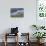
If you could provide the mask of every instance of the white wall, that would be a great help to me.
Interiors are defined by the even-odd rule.
[[[36,24],[36,0],[0,0],[0,34],[4,33],[5,32],[9,31],[10,30],[6,30],[12,27],[14,27],[18,26],[19,28],[19,32],[30,32],[30,35],[32,35],[31,31],[32,33],[32,29],[29,27],[33,24]],[[24,17],[22,18],[11,18],[10,15],[10,8],[22,8],[20,7],[24,8]]]

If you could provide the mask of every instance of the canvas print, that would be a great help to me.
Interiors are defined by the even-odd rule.
[[[10,11],[11,17],[24,17],[24,8],[11,8]]]

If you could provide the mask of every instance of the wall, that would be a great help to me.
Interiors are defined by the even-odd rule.
[[[32,36],[32,32],[33,32],[31,28],[29,27],[33,24],[36,24],[36,0],[0,0],[0,34],[2,34],[6,32],[10,32],[10,30],[8,30],[9,28],[18,26],[19,28],[19,32],[30,32],[30,36]],[[20,7],[24,8],[24,17],[22,18],[11,18],[10,15],[10,8],[22,8]]]

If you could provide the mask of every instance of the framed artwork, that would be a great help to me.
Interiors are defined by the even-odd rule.
[[[36,16],[36,23],[37,25],[41,25],[45,26],[46,24],[46,0],[36,0],[36,7],[37,11]]]
[[[42,18],[46,17],[46,0],[37,0],[37,15],[40,17],[44,17]]]
[[[11,8],[10,11],[10,16],[13,17],[24,17],[24,8]]]

